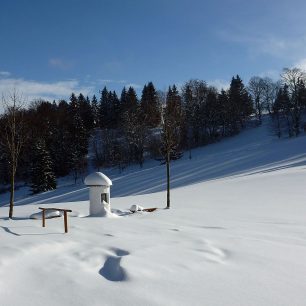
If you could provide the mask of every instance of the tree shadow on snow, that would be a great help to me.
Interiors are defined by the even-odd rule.
[[[3,226],[0,226],[4,231],[8,233],[16,236],[20,236],[20,234],[14,232],[7,227]]]
[[[48,235],[62,235],[65,233],[49,233],[51,232],[45,233],[18,233],[14,231],[10,228],[5,226],[0,226],[4,231],[15,236],[31,236]],[[26,227],[24,226],[20,227],[14,227],[20,229]],[[28,227],[32,227],[30,226],[25,226]]]
[[[269,128],[266,122],[260,127],[244,131],[239,135],[205,147],[195,149],[192,154],[193,156],[190,161],[186,156],[182,159],[171,163],[171,188],[176,188],[213,180],[235,176],[248,176],[260,173],[266,173],[290,168],[300,166],[306,166],[306,145],[305,139],[303,136],[293,139],[278,139],[273,136],[269,136]],[[165,165],[157,165],[153,167],[132,172],[126,174],[110,175],[113,185],[111,189],[111,197],[118,197],[153,193],[166,190],[166,169]],[[84,201],[88,201],[89,197],[88,192],[88,188],[83,185],[76,185],[72,187],[65,187],[49,192],[16,201],[16,205],[35,204],[33,205]]]

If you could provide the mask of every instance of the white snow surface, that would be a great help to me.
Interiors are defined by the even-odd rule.
[[[46,212],[45,210],[45,219],[48,219],[57,217],[61,217],[63,215],[61,211],[55,210],[50,210],[52,211],[47,210]],[[35,213],[31,215],[30,216],[31,219],[40,219],[41,221],[42,217],[42,211],[41,211],[37,213]]]
[[[142,306],[146,305],[265,306],[306,306],[306,138],[302,136],[297,138],[279,140],[269,134],[269,129],[265,125],[259,128],[248,130],[233,138],[194,151],[192,161],[187,158],[171,163],[172,178],[171,209],[165,210],[165,166],[159,166],[152,162],[147,164],[143,170],[126,173],[109,175],[113,181],[112,194],[112,208],[121,218],[87,217],[89,208],[88,189],[83,185],[61,187],[57,190],[26,198],[19,197],[16,203],[14,220],[7,220],[8,210],[6,196],[1,199],[4,206],[0,207],[0,305],[8,306],[27,305],[35,306],[74,305],[121,305]],[[28,217],[37,211],[40,204],[49,207],[65,208],[80,212],[78,217],[68,217],[69,232],[64,234],[63,217],[46,220],[46,228],[41,228],[41,220],[33,220]],[[146,208],[159,207],[157,211],[132,214],[127,209],[133,205],[140,205]]]

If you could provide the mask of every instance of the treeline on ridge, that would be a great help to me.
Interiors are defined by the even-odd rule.
[[[85,97],[81,92],[78,96],[73,93],[68,101],[62,100],[57,102],[35,101],[27,108],[18,108],[14,114],[20,122],[20,130],[15,135],[23,140],[16,173],[16,178],[29,184],[33,193],[44,191],[56,188],[56,178],[72,174],[75,180],[86,175],[88,154],[92,154],[95,168],[110,167],[117,167],[121,170],[134,162],[142,166],[146,158],[164,159],[163,151],[168,136],[162,126],[169,125],[171,129],[171,160],[179,158],[184,151],[218,141],[238,133],[251,121],[261,125],[263,113],[269,113],[273,119],[273,129],[277,135],[297,136],[302,128],[306,101],[305,79],[302,71],[298,69],[286,69],[282,76],[283,82],[274,82],[269,78],[252,77],[247,87],[238,75],[232,78],[229,89],[220,91],[200,80],[190,80],[181,87],[180,92],[174,84],[164,93],[157,90],[151,81],[144,86],[140,99],[133,87],[123,88],[120,96],[104,87],[99,96]],[[12,106],[8,106],[0,118],[1,139],[0,152],[0,184],[5,185],[10,183],[11,162],[7,138],[11,133]]]

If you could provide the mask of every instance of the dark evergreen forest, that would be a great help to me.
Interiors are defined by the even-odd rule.
[[[17,107],[15,103],[7,106],[0,118],[0,185],[3,192],[11,182],[12,171],[16,171],[16,180],[31,185],[31,192],[36,193],[56,188],[56,178],[73,175],[75,182],[86,174],[89,152],[95,168],[116,167],[121,171],[129,165],[137,163],[141,167],[146,159],[152,158],[164,162],[166,148],[170,154],[170,160],[179,159],[185,151],[192,159],[192,148],[207,145],[237,134],[244,128],[261,124],[263,114],[269,114],[272,124],[271,129],[278,137],[289,136],[297,136],[304,128],[303,116],[306,104],[305,74],[298,69],[284,69],[280,82],[274,82],[268,78],[253,77],[246,86],[238,75],[232,78],[229,89],[219,91],[202,80],[190,80],[179,89],[174,85],[169,87],[167,92],[158,91],[152,82],[145,84],[139,98],[133,87],[123,88],[119,94],[104,87],[97,96],[90,97],[79,94],[72,93],[69,101],[63,100],[50,102],[41,100],[33,101],[27,108]],[[21,150],[17,161],[11,152],[17,148]],[[11,167],[16,164],[16,169]],[[18,147],[19,142],[23,145]]]

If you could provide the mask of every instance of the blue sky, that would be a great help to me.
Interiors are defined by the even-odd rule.
[[[31,99],[41,97],[49,99],[68,98],[71,92],[89,94],[95,94],[106,85],[110,89],[120,92],[123,86],[134,85],[139,93],[146,82],[152,81],[158,89],[164,90],[171,84],[175,83],[179,85],[192,78],[202,79],[218,87],[226,86],[233,75],[239,74],[246,83],[252,75],[267,76],[277,78],[282,68],[296,66],[306,69],[306,2],[297,0],[286,1],[240,0],[218,0],[212,1],[188,0],[85,0],[0,0],[0,93],[15,88]]]

